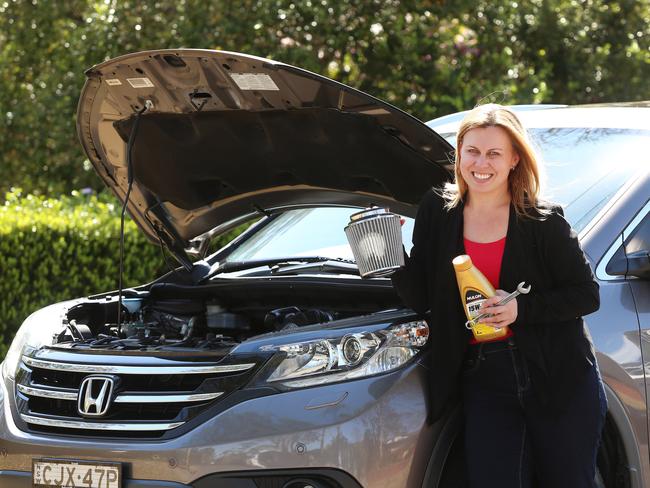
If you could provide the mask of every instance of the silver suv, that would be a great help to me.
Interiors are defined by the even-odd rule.
[[[370,205],[386,206],[404,216],[403,239],[409,251],[414,214],[421,194],[450,177],[450,156],[457,117],[441,118],[426,125],[394,107],[332,80],[277,62],[235,53],[198,50],[159,50],[123,56],[91,68],[78,106],[78,132],[84,149],[101,178],[126,205],[131,217],[154,242],[163,244],[181,266],[147,285],[53,304],[27,317],[3,362],[0,395],[0,487],[53,486],[95,488],[240,488],[463,487],[463,461],[458,407],[433,424],[427,418],[429,352],[427,323],[411,310],[404,308],[387,278],[361,279],[343,230],[351,214]],[[600,487],[640,487],[650,482],[644,362],[649,324],[650,177],[648,167],[650,109],[629,106],[611,107],[521,107],[520,113],[546,158],[551,198],[565,205],[567,216],[578,231],[601,285],[601,310],[588,317],[611,405],[598,464]],[[245,222],[255,222],[229,245],[208,256],[210,239]]]

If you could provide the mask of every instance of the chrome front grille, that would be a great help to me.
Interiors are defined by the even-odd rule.
[[[45,361],[23,356],[23,363],[30,367],[58,371],[68,371],[78,373],[100,373],[133,374],[145,375],[154,374],[160,375],[181,373],[188,374],[225,373],[243,371],[250,369],[254,364],[249,363],[229,365],[202,365],[186,364],[182,366],[141,366],[119,365],[98,365],[71,363],[64,363],[52,361]]]
[[[77,353],[40,351],[36,357],[24,356],[16,380],[16,403],[20,417],[30,430],[82,435],[88,429],[95,435],[115,436],[158,437],[189,422],[197,415],[221,399],[246,384],[258,366],[259,358],[234,363],[171,359],[154,357],[138,357],[135,365],[133,357],[85,355]],[[110,389],[97,389],[110,383]],[[110,397],[104,395],[103,391],[110,391]]]
[[[122,393],[115,396],[112,403],[165,403],[188,402],[196,402],[212,400],[222,395],[223,391],[213,393],[185,394],[178,394],[174,395],[165,393],[149,394],[126,394]],[[26,396],[47,398],[63,400],[78,401],[78,390],[70,389],[54,389],[38,387],[30,387],[19,384],[17,387],[18,391]]]

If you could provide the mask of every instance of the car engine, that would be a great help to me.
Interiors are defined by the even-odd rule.
[[[140,301],[126,300],[122,310],[121,321],[117,324],[117,302],[99,303],[83,303],[70,308],[64,321],[65,329],[56,337],[53,346],[72,348],[79,350],[87,349],[122,350],[142,350],[176,348],[187,348],[209,350],[233,347],[251,335],[254,328],[249,317],[242,313],[233,313],[217,303],[178,299],[174,300],[160,300],[144,304]],[[308,309],[291,306],[271,310],[266,313],[262,321],[264,331],[276,331],[335,320],[338,316],[337,312],[315,309]]]
[[[156,283],[147,289],[127,290],[121,303],[120,319],[118,324],[118,299],[113,293],[88,298],[68,309],[64,317],[62,331],[55,337],[51,347],[84,351],[101,350],[142,352],[182,350],[185,354],[191,350],[208,351],[226,351],[249,338],[260,334],[283,331],[375,312],[399,304],[392,288],[364,283],[350,290],[350,294],[341,294],[338,289],[302,282],[300,288],[272,282],[230,281],[202,286],[195,286],[172,283]]]

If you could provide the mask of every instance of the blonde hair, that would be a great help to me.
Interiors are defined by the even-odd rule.
[[[528,135],[518,118],[510,109],[498,104],[485,104],[477,107],[470,111],[461,122],[457,135],[454,171],[454,183],[447,183],[442,190],[442,195],[446,202],[446,208],[452,208],[457,206],[465,199],[468,189],[467,183],[462,176],[460,170],[460,153],[465,134],[472,129],[497,126],[505,130],[519,159],[518,163],[510,173],[508,177],[508,189],[516,211],[519,216],[534,218],[538,215],[542,217],[548,213],[546,209],[540,207],[539,195],[541,190],[539,161]]]

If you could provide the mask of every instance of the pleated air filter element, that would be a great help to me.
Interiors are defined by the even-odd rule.
[[[350,223],[344,228],[361,276],[365,278],[386,276],[391,274],[404,264],[404,257],[402,247],[402,235],[399,215],[390,213],[388,209],[376,207],[372,207],[354,214],[350,218]]]

